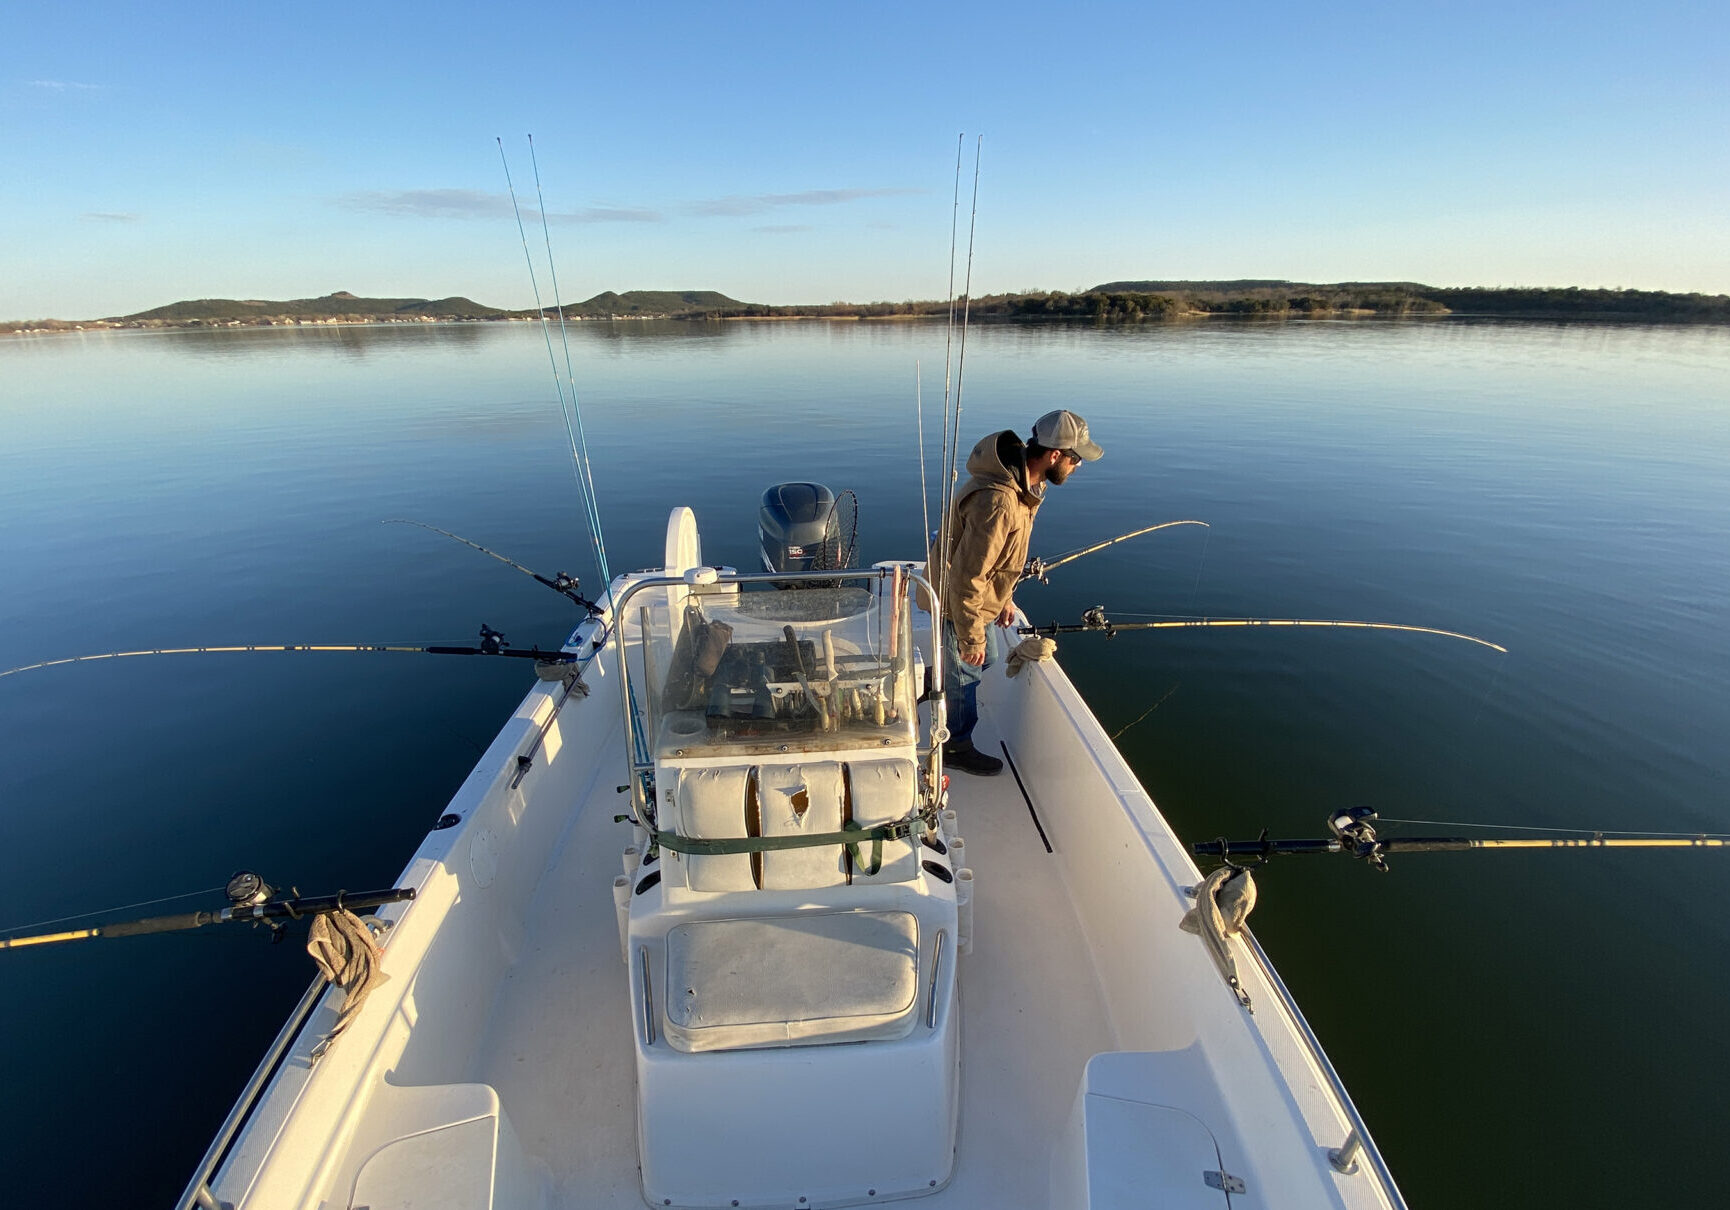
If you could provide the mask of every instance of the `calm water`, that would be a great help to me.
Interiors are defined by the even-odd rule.
[[[1067,639],[1061,660],[1183,836],[1320,835],[1329,809],[1363,802],[1407,820],[1730,833],[1730,331],[1634,328],[1310,323],[1270,327],[974,329],[965,373],[965,439],[1067,405],[1087,415],[1108,456],[1053,493],[1034,545],[1050,555],[1159,519],[1210,521],[1111,548],[1020,592],[1031,614],[1068,620],[1101,601],[1114,613],[1388,619],[1475,633],[1507,645],[1510,656],[1427,636],[1335,631],[1213,631]],[[0,341],[0,668],[88,651],[249,642],[467,642],[484,621],[520,644],[558,642],[576,620],[569,604],[500,564],[390,517],[411,517],[467,535],[545,573],[566,568],[596,584],[540,334],[521,326],[95,335]],[[1255,926],[1333,1057],[1414,1206],[1585,1207],[1721,1200],[1721,1090],[1730,1082],[1728,857],[1685,852],[1414,855],[1383,876],[1343,859],[1287,859],[1263,873]],[[375,654],[139,658],[0,678],[0,927],[218,885],[243,866],[310,893],[388,884],[526,686],[508,663]],[[906,555],[920,546],[914,364],[922,361],[934,457],[944,333],[906,325],[579,326],[572,335],[614,570],[656,564],[668,507],[694,506],[711,560],[753,565],[755,500],[769,482],[806,477],[858,492],[864,557]],[[10,1203],[149,1205],[170,1202],[312,971],[302,952],[243,929],[5,953],[2,957],[0,1141]]]

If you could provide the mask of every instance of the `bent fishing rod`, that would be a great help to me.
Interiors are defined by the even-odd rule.
[[[477,645],[297,644],[249,644],[114,651],[56,659],[0,670],[0,677],[62,665],[130,657],[203,654],[315,652],[320,653],[376,653],[497,656],[535,659],[539,665],[558,666],[575,663],[581,656],[563,651],[544,651],[536,645],[526,650],[512,648],[503,633],[482,622]],[[581,595],[579,579],[562,571],[549,578],[508,557],[453,532],[414,519],[388,519],[381,524],[410,524],[451,538],[519,571],[583,607],[591,617],[605,616],[601,606]]]
[[[282,918],[295,919],[342,911],[358,912],[415,898],[415,891],[411,886],[358,893],[339,891],[333,895],[305,897],[296,892],[288,897],[277,897],[277,891],[256,874],[243,870],[232,877],[224,890],[231,905],[221,909],[141,918],[83,928],[0,939],[0,950],[104,937],[119,937],[193,930],[211,924],[250,922],[266,924],[277,937]]]
[[[1102,633],[1108,638],[1125,631],[1172,629],[1273,627],[1286,628],[1330,628],[1363,629],[1418,633],[1463,640],[1506,655],[1507,648],[1488,640],[1467,634],[1438,628],[1383,622],[1333,619],[1205,618],[1116,623],[1107,618],[1102,604],[1083,611],[1082,623],[1076,624],[1027,625],[1015,628],[1018,634],[1052,636],[1071,633]]]
[[[1047,573],[1070,562],[1121,542],[1161,530],[1177,526],[1198,526],[1210,529],[1208,523],[1197,520],[1176,520],[1149,525],[1050,559],[1029,558],[1020,576],[1021,581],[1033,580],[1048,584]]]
[[[1675,849],[1730,848],[1730,838],[1701,834],[1692,836],[1640,834],[1608,836],[1600,832],[1577,837],[1484,839],[1444,836],[1379,838],[1373,826],[1379,814],[1371,807],[1361,806],[1336,811],[1326,820],[1332,837],[1319,839],[1268,839],[1266,832],[1254,841],[1231,841],[1223,838],[1191,844],[1195,855],[1219,857],[1230,864],[1239,864],[1235,859],[1249,859],[1250,864],[1259,864],[1276,855],[1343,854],[1362,860],[1382,873],[1388,872],[1387,856],[1408,853],[1489,850],[1574,849]]]
[[[578,662],[582,655],[560,650],[546,651],[534,646],[528,649],[511,648],[503,633],[482,623],[477,645],[297,644],[254,644],[130,650],[90,654],[43,661],[0,671],[0,678],[40,669],[78,663],[144,656],[243,653],[383,653],[461,656],[491,656],[532,659],[540,665],[560,667]]]

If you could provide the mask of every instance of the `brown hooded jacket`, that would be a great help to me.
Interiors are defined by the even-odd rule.
[[[952,509],[949,539],[950,560],[943,594],[944,616],[953,624],[963,654],[983,653],[986,629],[1010,602],[1027,560],[1032,526],[1043,492],[1028,485],[1023,440],[1012,430],[1004,430],[981,439],[972,450],[966,464],[971,476],[958,491]]]

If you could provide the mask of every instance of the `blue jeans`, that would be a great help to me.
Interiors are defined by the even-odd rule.
[[[961,660],[955,630],[946,618],[943,624],[944,640],[944,683],[950,744],[957,747],[968,745],[978,721],[977,694],[984,670],[998,662],[1001,657],[1000,630],[992,619],[985,627],[985,660],[982,666],[968,665]]]

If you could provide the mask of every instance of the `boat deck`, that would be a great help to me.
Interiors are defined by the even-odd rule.
[[[993,778],[954,775],[950,795],[976,876],[974,949],[960,964],[962,1020],[962,1101],[958,1163],[952,1184],[920,1204],[1011,1207],[1047,1205],[1050,1153],[1072,1104],[1086,1059],[1114,1046],[1102,992],[1070,899],[1012,775]],[[625,968],[620,956],[610,887],[629,833],[612,819],[618,805],[609,785],[596,785],[545,876],[520,953],[501,984],[484,1045],[468,1078],[495,1087],[527,1151],[550,1168],[555,1207],[640,1207],[631,1015]],[[977,734],[983,749],[999,750],[988,713]]]

